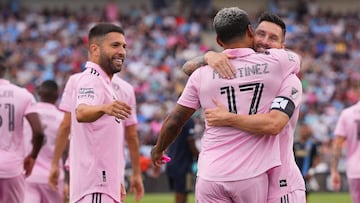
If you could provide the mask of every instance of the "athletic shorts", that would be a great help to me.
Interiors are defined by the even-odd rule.
[[[63,187],[64,183],[59,183],[58,186],[58,190],[56,191],[52,190],[49,186],[49,185],[45,183],[45,184],[25,182],[25,199],[24,203],[40,203],[45,202],[58,203],[62,203],[64,202]]]
[[[24,195],[25,183],[24,177],[21,173],[21,175],[11,178],[0,178],[0,202],[3,203],[23,203],[24,199]]]
[[[289,193],[279,198],[268,199],[268,203],[306,203],[306,195],[304,190],[296,190],[294,191]]]
[[[356,179],[357,178],[348,178],[349,187],[349,191],[352,198],[352,202],[357,203],[359,203],[360,201],[360,178]]]
[[[89,194],[83,197],[78,201],[75,203],[121,203],[117,201],[113,199],[113,198],[106,194],[102,193],[91,193],[93,194]]]
[[[168,180],[170,189],[178,193],[187,193],[193,191],[194,177],[192,173],[187,173],[186,175],[174,177],[170,176],[168,176]]]
[[[264,173],[256,177],[244,180],[234,181],[226,181],[222,182],[218,181],[209,181],[202,179],[198,176],[196,181],[195,192],[196,202],[199,203],[220,202],[223,203],[262,203],[267,202],[268,190],[268,177],[266,173]]]

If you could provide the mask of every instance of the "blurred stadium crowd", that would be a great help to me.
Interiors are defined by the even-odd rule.
[[[188,5],[181,5],[176,12],[171,11],[167,1],[153,1],[153,7],[135,6],[127,10],[122,10],[116,1],[110,1],[105,7],[92,7],[86,4],[79,10],[73,10],[69,7],[50,9],[45,7],[38,11],[23,7],[19,1],[12,1],[0,5],[0,52],[6,56],[11,69],[8,76],[10,80],[34,92],[36,86],[46,79],[54,79],[63,88],[69,75],[81,71],[87,59],[87,32],[91,26],[100,21],[114,22],[124,27],[127,40],[127,55],[125,68],[121,71],[122,77],[133,85],[136,91],[139,135],[142,146],[148,146],[154,144],[163,119],[178,97],[187,79],[181,68],[185,61],[203,54],[208,50],[219,49],[211,45],[214,38],[203,36],[212,36],[212,19],[216,10],[211,1],[194,1]],[[309,125],[311,138],[318,143],[318,155],[316,173],[328,172],[331,153],[330,149],[335,125],[341,110],[357,101],[352,88],[353,81],[360,80],[360,11],[342,12],[322,9],[316,2],[317,1],[300,1],[296,9],[289,9],[274,1],[269,1],[267,9],[276,13],[283,18],[287,26],[286,46],[302,56],[302,65],[300,75],[304,90],[304,97],[298,126]],[[203,129],[202,115],[200,111],[196,116],[198,136]],[[256,18],[262,11],[251,14],[256,24]]]

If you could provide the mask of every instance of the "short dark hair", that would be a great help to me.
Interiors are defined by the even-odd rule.
[[[4,55],[0,54],[0,77],[4,77],[3,76],[7,68],[6,61],[6,59]]]
[[[224,43],[226,43],[232,40],[237,37],[244,37],[250,24],[250,20],[247,13],[243,10],[237,7],[231,7],[229,8],[224,8],[219,11],[214,18],[213,25],[217,34],[218,38]]]
[[[269,12],[264,12],[259,16],[257,24],[258,26],[261,22],[265,21],[273,23],[281,27],[284,41],[285,39],[286,29],[286,25],[284,21],[277,15],[273,13]]]
[[[56,102],[58,98],[59,92],[59,88],[57,84],[54,80],[44,80],[37,89],[37,93],[38,93],[42,101],[52,103]]]
[[[96,38],[103,37],[107,34],[111,32],[116,32],[125,35],[124,31],[121,27],[111,23],[99,23],[90,29],[88,36],[89,42],[90,42]]]

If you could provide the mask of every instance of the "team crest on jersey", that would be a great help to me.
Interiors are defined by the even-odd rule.
[[[299,91],[295,88],[293,87],[291,91],[291,95],[289,96],[293,99],[296,99],[298,97],[299,93]]]

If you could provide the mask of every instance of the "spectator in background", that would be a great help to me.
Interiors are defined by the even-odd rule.
[[[47,183],[49,172],[51,168],[51,162],[54,149],[57,132],[64,116],[64,113],[57,108],[56,105],[59,93],[59,89],[57,83],[51,80],[46,80],[36,89],[40,99],[40,102],[36,103],[33,108],[40,116],[45,135],[45,141],[43,146],[40,151],[36,161],[31,175],[26,180],[25,199],[24,203],[39,203],[43,202],[60,203],[64,202],[63,188],[64,174],[63,171],[60,176],[61,183],[57,190],[53,191]],[[58,167],[62,168],[62,163],[59,163]]]
[[[170,189],[175,192],[175,199],[174,203],[187,203],[187,199],[188,193],[193,190],[194,182],[194,176],[192,168],[193,164],[198,158],[199,152],[195,144],[195,123],[193,118],[190,118],[185,124],[182,130],[179,135],[175,140],[169,147],[166,153],[172,160],[166,164],[165,168],[166,174],[168,177]]]
[[[31,174],[35,161],[42,146],[44,135],[39,117],[35,110],[32,108],[35,103],[35,97],[28,91],[11,83],[4,78],[8,67],[4,56],[0,56],[0,155],[0,202],[23,203],[24,201],[24,191],[25,183],[24,174],[26,178]],[[30,153],[24,158],[24,137],[23,133],[24,129],[24,118],[28,121],[31,127],[32,137],[32,148]]]
[[[293,148],[295,156],[295,160],[303,176],[307,188],[306,192],[307,196],[309,192],[309,186],[308,184],[310,179],[314,174],[313,164],[317,155],[317,143],[313,140],[312,135],[312,130],[307,124],[301,123],[299,128],[299,136],[300,134],[299,140],[295,141],[294,144]]]
[[[359,127],[360,115],[360,104],[359,102],[343,110],[338,121],[334,132],[335,136],[333,143],[332,149],[333,155],[331,167],[331,178],[333,187],[335,191],[339,191],[341,187],[341,178],[338,170],[338,166],[339,160],[342,154],[342,148],[346,146],[346,173],[348,181],[350,193],[352,198],[352,203],[360,203],[360,168],[359,164],[360,150],[360,131]],[[360,98],[360,79],[357,74],[357,78],[354,79],[357,85],[355,90],[356,92],[357,98]]]

